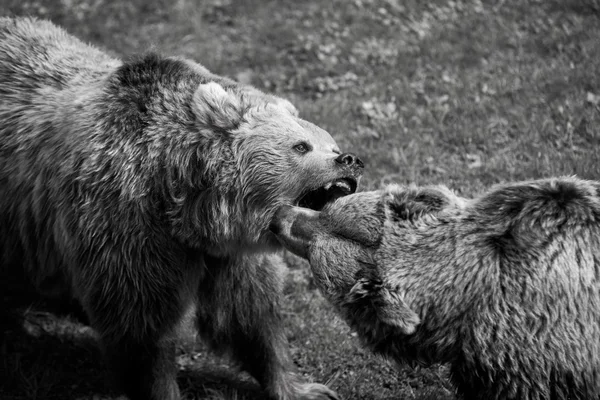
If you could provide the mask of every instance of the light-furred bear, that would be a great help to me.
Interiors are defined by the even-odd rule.
[[[79,301],[100,337],[103,351],[124,392],[132,399],[174,400],[179,398],[172,335],[181,318],[196,305],[199,333],[217,349],[228,351],[264,388],[271,399],[316,399],[336,397],[326,386],[304,382],[293,371],[278,305],[281,295],[281,268],[273,257],[282,249],[267,227],[279,205],[301,204],[318,209],[329,200],[355,191],[364,164],[353,153],[342,153],[329,133],[298,117],[295,108],[285,100],[216,75],[193,61],[150,54],[124,62],[78,40],[46,20],[0,18],[0,258],[2,274],[25,273],[34,285],[47,295],[61,296],[66,292]]]
[[[330,203],[321,212],[288,206],[282,207],[272,225],[272,229],[287,248],[309,260],[317,286],[371,350],[392,360],[411,363],[450,363],[451,380],[464,399],[582,400],[600,398],[600,182],[569,177],[529,181],[500,185],[473,199],[459,198],[444,186],[390,186],[382,190],[355,194]]]

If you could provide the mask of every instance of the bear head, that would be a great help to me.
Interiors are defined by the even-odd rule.
[[[391,259],[389,249],[403,241],[417,241],[419,227],[430,223],[445,213],[453,213],[464,206],[464,202],[445,187],[433,186],[420,188],[392,185],[383,190],[358,193],[340,198],[328,204],[320,211],[288,206],[280,208],[270,227],[285,248],[309,261],[316,284],[324,295],[358,331],[362,339],[378,341],[390,335],[408,335],[414,333],[421,320],[417,311],[405,299],[407,287],[390,278],[390,269],[404,268],[398,261]]]
[[[190,245],[203,247],[215,255],[236,253],[241,250],[262,251],[267,247],[280,246],[268,228],[276,210],[283,205],[300,206],[318,210],[335,198],[355,192],[364,166],[361,160],[351,153],[342,153],[330,134],[311,123],[298,117],[297,111],[289,101],[263,93],[252,87],[219,78],[197,85],[191,100],[192,119],[189,123],[196,133],[193,140],[187,143],[188,151],[176,158],[172,194],[174,209],[170,214],[174,216],[176,234]]]

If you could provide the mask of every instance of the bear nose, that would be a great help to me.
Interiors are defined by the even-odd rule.
[[[346,166],[356,166],[360,168],[364,168],[364,163],[355,154],[351,153],[343,153],[338,156],[335,160],[337,163],[342,164]]]

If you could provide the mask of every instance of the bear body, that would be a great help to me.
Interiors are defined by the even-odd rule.
[[[338,196],[355,190],[363,164],[352,154],[342,154],[328,133],[299,117],[290,102],[216,75],[192,61],[151,54],[123,62],[79,41],[49,22],[30,19],[0,18],[0,273],[6,276],[24,273],[37,290],[51,297],[70,296],[81,304],[92,327],[98,331],[103,351],[122,388],[131,399],[177,399],[180,395],[175,379],[173,332],[188,309],[197,308],[197,325],[201,335],[219,350],[227,351],[262,384],[270,397],[278,399],[316,399],[336,396],[323,385],[303,383],[292,371],[278,307],[281,291],[281,268],[275,255],[280,245],[267,229],[277,206],[308,201],[320,208],[327,199],[327,189],[338,188]]]
[[[452,382],[464,399],[596,399],[600,397],[600,183],[572,178],[554,178],[501,185],[474,199],[459,198],[443,186],[405,187],[394,185],[379,191],[360,193],[336,200],[320,212],[284,206],[271,227],[286,247],[309,260],[317,285],[371,350],[395,361],[412,363],[450,363]]]

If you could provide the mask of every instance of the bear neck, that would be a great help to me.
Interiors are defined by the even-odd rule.
[[[477,261],[480,257],[469,243],[469,234],[463,230],[465,225],[460,216],[452,216],[421,226],[417,229],[388,225],[377,256],[377,264],[386,266],[386,280],[394,284],[407,303],[420,317],[422,321],[416,332],[407,343],[417,361],[446,362],[453,360],[463,351],[462,347],[466,337],[471,335],[470,328],[481,313],[482,297],[495,297],[494,274],[493,266],[483,265]]]
[[[94,182],[108,177],[119,185],[113,189],[123,200],[114,214],[131,214],[136,207],[140,209],[151,207],[163,212],[163,223],[175,238],[187,246],[195,248],[208,248],[219,254],[234,249],[251,248],[255,245],[272,245],[265,232],[274,210],[262,210],[247,203],[239,194],[240,177],[229,134],[199,125],[191,107],[194,93],[199,84],[219,78],[211,74],[202,75],[202,68],[192,68],[193,64],[189,61],[159,57],[154,53],[125,63],[96,81],[72,88],[63,95],[71,100],[62,115],[57,116],[60,131],[69,132],[64,142],[76,142],[69,139],[72,135],[87,137],[82,146],[70,148],[75,157],[81,159],[81,183]],[[65,117],[74,113],[86,116],[75,120]],[[102,149],[102,156],[98,158],[98,149]]]

